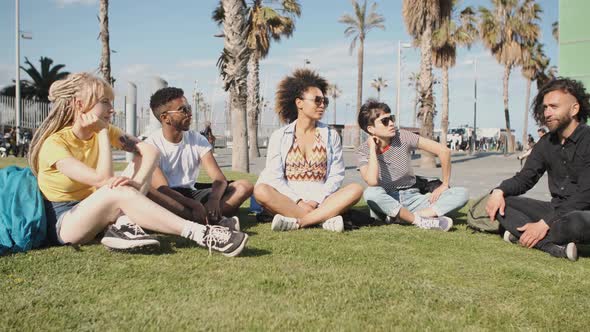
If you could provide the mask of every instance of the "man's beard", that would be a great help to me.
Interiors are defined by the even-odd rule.
[[[548,125],[546,123],[546,125],[550,132],[554,133],[561,132],[571,124],[572,118],[568,117],[563,117],[565,118],[557,118],[557,123],[553,129]]]

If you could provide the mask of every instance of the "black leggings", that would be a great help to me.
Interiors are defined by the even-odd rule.
[[[551,246],[566,244],[570,242],[582,243],[586,243],[590,242],[590,211],[571,211],[553,222],[546,237],[537,243],[536,248],[547,252]],[[496,216],[502,226],[519,239],[522,233],[516,229],[530,222],[537,222],[545,216],[551,214],[554,210],[550,203],[524,197],[506,197],[505,216],[501,216],[498,212]]]

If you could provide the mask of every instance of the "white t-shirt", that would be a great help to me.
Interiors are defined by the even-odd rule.
[[[183,132],[183,137],[180,143],[172,143],[165,139],[161,128],[153,133],[144,141],[157,147],[161,153],[159,166],[167,178],[170,187],[182,187],[193,188],[199,174],[200,162],[202,157],[211,150],[211,146],[205,137],[194,131],[187,131]]]

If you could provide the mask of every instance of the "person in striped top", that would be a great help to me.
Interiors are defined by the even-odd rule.
[[[468,201],[467,189],[460,187],[449,187],[451,173],[450,150],[444,145],[402,129],[395,129],[395,118],[387,104],[372,100],[368,100],[361,108],[358,118],[359,127],[369,134],[369,139],[360,146],[357,151],[360,171],[363,178],[369,186],[364,192],[364,197],[370,209],[372,216],[388,223],[398,222],[411,224],[421,228],[447,231],[451,229],[453,222],[451,218],[445,216],[445,214],[462,206]],[[416,177],[411,166],[411,152],[416,149],[420,149],[435,154],[440,159],[442,171],[442,184],[430,193],[421,193],[416,181]]]

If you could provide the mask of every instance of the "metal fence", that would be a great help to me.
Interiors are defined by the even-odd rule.
[[[21,102],[21,122],[20,127],[23,129],[28,129],[33,130],[39,127],[43,120],[47,117],[50,108],[49,103],[35,101],[23,99]],[[5,132],[6,128],[16,126],[16,103],[14,97],[4,96],[0,96],[0,126],[2,133]]]
[[[21,128],[34,131],[48,115],[50,110],[50,104],[48,103],[23,99],[21,102]],[[16,125],[15,97],[0,96],[0,127],[1,133],[4,133],[7,129]],[[212,125],[213,133],[217,137],[216,144],[221,147],[226,147],[231,140],[231,135],[230,125],[225,118],[226,112],[213,118]],[[259,126],[259,147],[266,147],[268,144],[268,140],[274,130],[278,129],[281,126],[275,121],[269,119],[268,123],[261,122]],[[151,114],[151,110],[142,108],[137,111],[136,126],[136,132],[140,135],[145,135],[148,128]],[[126,129],[126,115],[125,110],[116,110],[113,120],[113,124],[125,131],[132,132]],[[349,145],[351,140],[352,133],[348,125],[343,131],[343,145]],[[201,122],[196,129],[199,131],[204,130]]]

